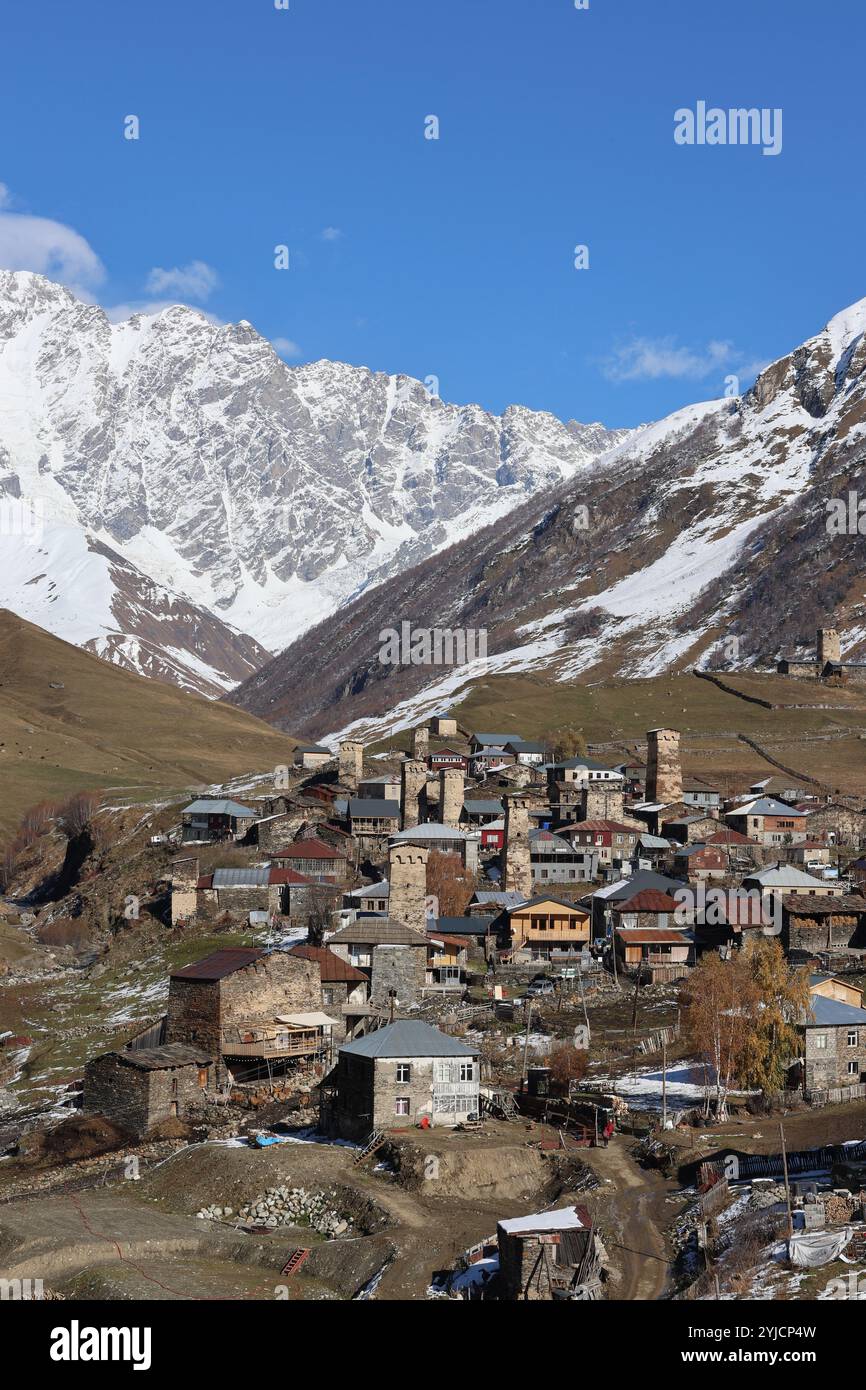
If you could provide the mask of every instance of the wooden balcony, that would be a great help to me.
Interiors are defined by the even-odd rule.
[[[266,1059],[316,1055],[326,1047],[328,1042],[321,1029],[296,1029],[277,1026],[257,1025],[224,1030],[222,1034],[221,1051],[224,1056]]]

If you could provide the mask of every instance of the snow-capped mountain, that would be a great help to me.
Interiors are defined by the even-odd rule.
[[[501,672],[541,672],[558,681],[596,681],[611,677],[646,677],[694,664],[760,667],[785,652],[812,652],[816,626],[831,619],[842,631],[844,656],[863,656],[866,639],[866,298],[833,318],[822,332],[763,371],[746,396],[694,405],[634,434],[544,499],[534,498],[505,521],[358,598],[245,682],[230,698],[255,714],[314,737],[350,728],[369,739],[413,724],[452,703],[470,684]],[[488,657],[465,667],[381,664],[381,632],[405,621],[419,629],[485,629]]]
[[[212,695],[230,688],[356,594],[506,515],[529,497],[586,473],[600,456],[630,435],[512,406],[498,418],[477,407],[448,405],[415,380],[326,361],[289,368],[247,322],[218,327],[198,311],[179,306],[113,324],[102,310],[36,274],[0,272],[0,537],[5,561],[0,572],[0,605],[123,666]]]

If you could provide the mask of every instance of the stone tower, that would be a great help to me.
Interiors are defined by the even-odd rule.
[[[363,744],[355,740],[344,740],[339,745],[339,782],[353,792],[357,792],[359,782],[363,775]]]
[[[439,822],[454,829],[458,826],[463,806],[465,790],[464,774],[462,769],[440,769],[439,778]]]
[[[507,892],[519,892],[523,898],[528,899],[532,897],[532,875],[530,857],[529,828],[529,798],[521,795],[510,795],[505,798],[505,815],[503,865],[503,889]]]
[[[426,792],[427,772],[425,762],[415,759],[406,759],[401,766],[401,788],[402,820],[401,824],[403,829],[416,826],[421,823],[422,816],[426,814]]]
[[[421,933],[426,933],[427,868],[429,850],[425,847],[398,844],[390,846],[388,871],[389,889],[388,916]]]
[[[669,804],[682,801],[682,773],[679,748],[680,738],[679,731],[664,728],[648,731],[647,738],[646,801],[653,803]]]
[[[817,672],[820,676],[828,663],[841,663],[841,641],[838,631],[834,628],[817,628],[816,655]]]
[[[429,750],[429,730],[427,726],[422,726],[413,729],[413,748],[412,755],[413,759],[417,759],[426,760]]]
[[[582,820],[605,820],[624,821],[624,794],[622,781],[612,781],[600,779],[588,782],[580,791]]]

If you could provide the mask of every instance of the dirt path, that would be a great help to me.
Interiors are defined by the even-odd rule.
[[[642,1170],[629,1154],[630,1138],[616,1134],[607,1148],[586,1150],[585,1158],[598,1175],[614,1185],[615,1193],[592,1195],[587,1205],[597,1213],[606,1247],[621,1276],[618,1282],[612,1285],[611,1293],[615,1299],[652,1301],[662,1297],[667,1284],[669,1264],[663,1231],[670,1217],[664,1200],[670,1188],[658,1172]]]

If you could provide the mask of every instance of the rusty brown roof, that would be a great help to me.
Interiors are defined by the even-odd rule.
[[[642,912],[670,913],[676,911],[679,905],[676,900],[666,893],[653,889],[646,889],[639,892],[632,898],[624,902],[614,904],[610,911],[623,913]]]
[[[219,980],[237,971],[245,968],[267,954],[263,948],[225,948],[216,951],[199,961],[171,973],[171,979],[187,979],[207,981]]]
[[[290,950],[289,954],[319,964],[322,983],[367,981],[368,976],[348,962],[343,960],[327,948],[301,944]]]

